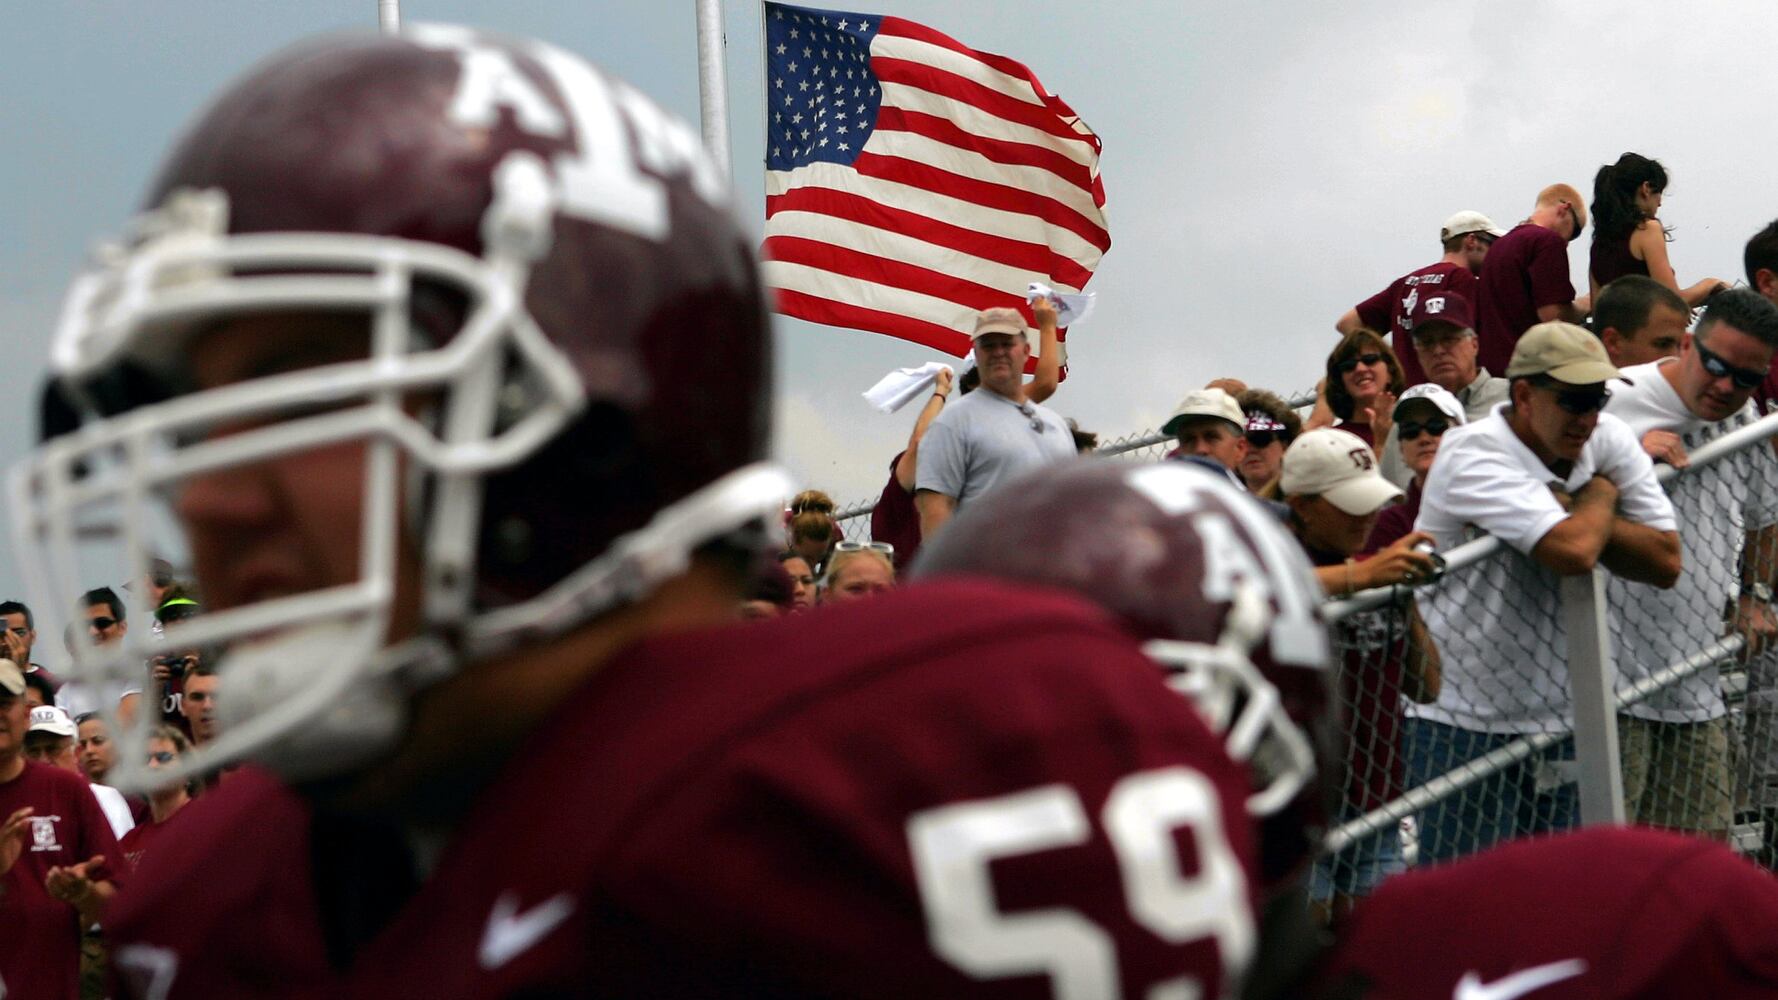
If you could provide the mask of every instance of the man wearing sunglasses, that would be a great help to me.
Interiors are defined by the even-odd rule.
[[[14,600],[0,601],[0,628],[5,629],[0,634],[0,656],[11,660],[21,668],[27,676],[38,675],[47,681],[52,690],[60,688],[62,682],[55,674],[31,661],[36,635],[33,615],[29,607],[22,602]]]
[[[1671,485],[1670,494],[1679,520],[1686,525],[1686,568],[1672,590],[1628,586],[1614,579],[1608,589],[1619,671],[1625,683],[1644,679],[1723,637],[1723,620],[1702,610],[1734,608],[1729,621],[1755,653],[1778,635],[1771,588],[1778,576],[1778,459],[1771,448],[1757,442]],[[1681,342],[1679,355],[1624,369],[1627,385],[1615,386],[1605,412],[1625,420],[1655,460],[1685,466],[1688,447],[1697,447],[1759,419],[1750,397],[1764,379],[1778,341],[1778,308],[1750,289],[1731,289],[1711,297],[1695,332]],[[1630,821],[1725,839],[1735,816],[1726,709],[1716,663],[1620,711],[1619,722],[1625,801]]]
[[[140,686],[113,682],[99,683],[72,679],[57,692],[56,703],[74,717],[100,711],[118,711],[126,716],[134,710],[135,703],[140,700]],[[108,587],[99,587],[82,594],[75,621],[84,623],[87,640],[96,646],[105,646],[122,639],[128,632],[125,604],[114,590]],[[80,647],[82,638],[70,635],[70,651]]]
[[[1399,278],[1377,294],[1348,310],[1334,325],[1342,337],[1361,327],[1390,333],[1392,344],[1409,385],[1427,381],[1429,377],[1415,356],[1410,342],[1411,318],[1423,297],[1452,291],[1473,298],[1477,275],[1493,243],[1505,234],[1487,216],[1475,211],[1460,211],[1446,220],[1439,234],[1444,253],[1439,260]]]
[[[1480,364],[1494,371],[1504,371],[1519,338],[1534,324],[1558,320],[1577,323],[1589,312],[1586,299],[1578,300],[1569,273],[1568,244],[1579,238],[1587,223],[1585,200],[1573,186],[1557,183],[1541,190],[1531,216],[1498,240],[1491,249],[1479,272],[1477,292]]]
[[[1510,550],[1445,578],[1422,594],[1421,609],[1442,656],[1443,686],[1436,704],[1409,706],[1406,749],[1409,788],[1531,733],[1567,733],[1570,713],[1565,634],[1560,617],[1559,578],[1603,566],[1618,576],[1659,587],[1673,587],[1681,568],[1677,521],[1634,432],[1620,418],[1599,412],[1609,397],[1607,381],[1620,377],[1596,336],[1570,323],[1534,325],[1519,341],[1507,368],[1511,397],[1484,419],[1446,432],[1430,469],[1415,529],[1430,533],[1442,553],[1484,532],[1497,536]],[[1572,742],[1566,740],[1486,779],[1463,796],[1435,804],[1418,815],[1421,860],[1448,860],[1514,836],[1567,828],[1578,819],[1576,790],[1570,782],[1550,787],[1551,761],[1572,756]]]

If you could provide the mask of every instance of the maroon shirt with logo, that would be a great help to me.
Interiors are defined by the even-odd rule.
[[[1212,913],[1250,915],[1255,845],[1244,807],[1250,779],[1135,643],[1092,608],[1069,597],[969,580],[947,579],[786,618],[648,639],[601,668],[478,794],[429,875],[344,967],[329,963],[319,903],[366,846],[349,838],[320,839],[314,810],[263,774],[244,770],[181,813],[179,834],[156,841],[133,885],[114,902],[108,925],[124,996],[182,998],[447,996],[467,1000],[511,996],[1052,997],[1049,975],[971,976],[934,948],[934,936],[975,957],[966,934],[945,937],[924,918],[940,890],[982,891],[989,924],[1062,911],[1098,930],[1113,963],[1087,971],[1098,995],[1146,996],[1195,978],[1197,995],[1223,995],[1221,948],[1207,933],[1151,928],[1142,906],[1203,889],[1203,872],[1239,870]],[[940,830],[951,860],[927,883],[915,876],[914,830]],[[1067,958],[1038,948],[1034,968]],[[1151,897],[1126,899],[1125,876]]]
[[[1385,881],[1347,920],[1325,976],[1327,996],[1358,995],[1339,991],[1340,984],[1364,979],[1366,1000],[1416,1000],[1453,997],[1524,997],[1528,1000],[1633,1000],[1687,997],[1740,1000],[1778,996],[1778,881],[1717,842],[1645,828],[1597,826],[1579,832],[1514,841],[1454,863],[1413,870]]]
[[[1413,348],[1407,322],[1419,296],[1454,291],[1473,303],[1478,278],[1466,266],[1441,260],[1398,278],[1383,290],[1357,305],[1355,310],[1366,327],[1379,332],[1387,332],[1409,386],[1429,381]]]
[[[1576,298],[1570,278],[1567,241],[1551,229],[1524,222],[1493,243],[1481,269],[1477,289],[1478,365],[1494,373],[1505,373],[1518,337],[1538,322],[1537,309],[1547,306],[1570,303]]]
[[[19,859],[4,877],[0,901],[0,968],[8,997],[74,1000],[77,996],[81,930],[74,907],[50,896],[44,882],[50,868],[81,863],[101,854],[107,860],[99,877],[120,881],[116,873],[128,870],[109,823],[86,780],[75,773],[27,760],[19,777],[0,785],[0,818],[29,805],[33,810]]]

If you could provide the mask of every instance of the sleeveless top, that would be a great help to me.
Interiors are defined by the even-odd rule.
[[[1594,281],[1603,287],[1619,277],[1630,274],[1648,276],[1649,272],[1646,261],[1636,259],[1631,253],[1629,245],[1631,233],[1615,240],[1593,240],[1590,253],[1590,272]]]

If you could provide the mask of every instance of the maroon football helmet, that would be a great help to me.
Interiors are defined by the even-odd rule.
[[[913,570],[916,578],[950,574],[985,575],[1074,591],[1110,611],[1171,675],[1174,687],[1193,698],[1236,760],[1250,762],[1256,779],[1248,810],[1261,824],[1261,884],[1270,892],[1290,882],[1318,847],[1328,813],[1327,788],[1337,787],[1334,706],[1328,635],[1318,609],[1321,591],[1302,551],[1275,516],[1220,476],[1177,461],[1137,467],[1095,459],[1085,459],[1030,475],[962,508],[937,537],[924,543]]]
[[[233,603],[153,637],[146,628],[103,650],[83,642],[76,656],[90,681],[135,677],[145,656],[202,643],[229,643],[225,736],[193,768],[252,753],[294,776],[341,771],[390,743],[411,692],[469,661],[558,635],[684,571],[693,549],[749,532],[791,492],[783,475],[761,464],[769,432],[769,331],[750,241],[730,215],[725,182],[691,131],[630,88],[551,46],[438,25],[415,25],[394,36],[345,34],[313,40],[272,57],[226,91],[184,135],[150,189],[145,212],[72,288],[53,344],[42,447],[13,474],[14,519],[46,608],[102,579],[129,580],[170,545],[155,526],[170,522],[182,481],[348,441],[364,448],[363,524],[337,526],[360,537],[357,582]],[[198,391],[203,337],[221,327],[294,315],[356,321],[357,355],[296,362]],[[122,564],[100,573],[78,550],[94,538],[114,545]],[[400,566],[418,566],[405,583],[417,608],[395,608]]]

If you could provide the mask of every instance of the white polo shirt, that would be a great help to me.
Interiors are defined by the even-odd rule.
[[[1653,465],[1627,424],[1611,414],[1601,414],[1570,475],[1555,475],[1511,430],[1502,403],[1480,421],[1447,432],[1428,476],[1415,529],[1431,533],[1443,551],[1486,533],[1496,535],[1512,549],[1462,571],[1446,574],[1439,584],[1419,592],[1419,606],[1443,661],[1441,695],[1435,704],[1407,706],[1407,715],[1478,731],[1507,734],[1568,730],[1569,702],[1566,635],[1560,621],[1559,578],[1528,555],[1540,539],[1568,515],[1550,490],[1553,484],[1572,494],[1597,473],[1608,477],[1620,490],[1619,516],[1668,532],[1677,528],[1672,507],[1653,476]]]
[[[1682,529],[1683,570],[1676,586],[1667,591],[1614,579],[1608,582],[1614,655],[1622,684],[1645,678],[1722,637],[1727,630],[1722,614],[1740,590],[1740,555],[1747,532],[1778,522],[1778,456],[1763,441],[1672,481],[1669,493]],[[1678,363],[1676,358],[1623,369],[1633,384],[1614,383],[1606,412],[1622,418],[1639,439],[1651,429],[1679,433],[1688,452],[1759,418],[1752,401],[1723,421],[1707,422],[1695,416],[1660,371],[1662,363]],[[1713,664],[1691,677],[1623,710],[1633,717],[1659,722],[1698,723],[1726,716],[1717,667]]]

